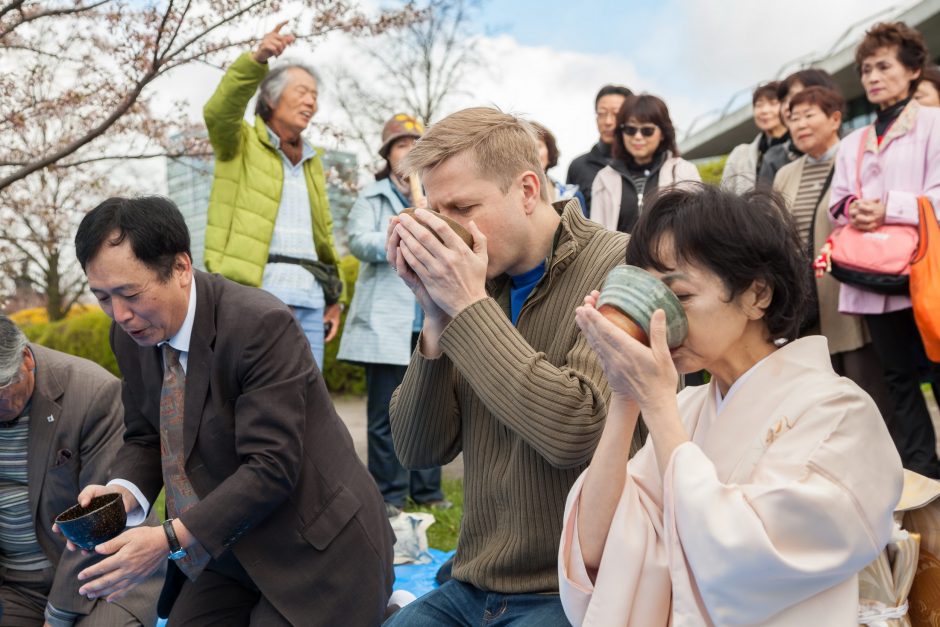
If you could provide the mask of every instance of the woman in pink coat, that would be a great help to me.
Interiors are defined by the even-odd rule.
[[[917,197],[928,196],[936,209],[940,209],[940,109],[921,107],[912,97],[927,58],[927,50],[921,34],[899,22],[888,24],[878,24],[868,31],[856,51],[856,62],[867,97],[878,109],[875,122],[852,133],[843,140],[836,161],[831,194],[831,215],[834,222],[870,232],[883,224],[918,224]],[[940,463],[936,455],[936,437],[920,386],[922,370],[929,365],[913,316],[910,299],[905,295],[884,295],[843,283],[840,291],[839,310],[844,313],[863,315],[882,366],[893,407],[892,433],[905,467],[932,478],[940,478]]]
[[[627,248],[627,263],[642,267],[663,280],[677,296],[688,317],[689,335],[676,350],[667,348],[663,311],[653,314],[650,348],[633,339],[597,312],[595,291],[576,312],[577,321],[598,357],[612,390],[604,431],[591,464],[569,493],[559,554],[559,591],[568,618],[575,626],[754,625],[819,625],[845,627],[858,625],[858,573],[882,551],[893,529],[892,513],[902,490],[901,462],[875,404],[862,389],[833,372],[824,336],[796,339],[808,290],[807,255],[785,208],[761,193],[742,196],[706,187],[666,191],[641,217]],[[711,383],[675,393],[678,374],[704,368],[712,373]],[[641,411],[650,436],[645,446],[628,462],[629,444]]]

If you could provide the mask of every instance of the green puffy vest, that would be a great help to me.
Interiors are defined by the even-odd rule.
[[[244,120],[245,109],[268,70],[268,65],[257,63],[249,53],[244,53],[231,65],[203,111],[210,141],[215,153],[214,179],[209,202],[205,240],[205,267],[244,285],[260,287],[278,211],[283,183],[283,166],[281,157],[270,140],[265,122],[258,116],[253,127]],[[312,238],[319,261],[337,266],[338,258],[334,245],[325,178],[320,157],[316,156],[304,163],[313,229]]]

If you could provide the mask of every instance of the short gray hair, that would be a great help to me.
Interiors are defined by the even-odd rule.
[[[270,71],[259,85],[255,111],[265,122],[269,121],[288,83],[289,76],[287,72],[291,69],[300,69],[314,78],[319,90],[321,83],[320,78],[316,71],[309,65],[298,61],[286,61]]]
[[[17,374],[23,362],[23,353],[28,344],[28,340],[25,335],[9,317],[0,314],[0,386],[8,384]]]

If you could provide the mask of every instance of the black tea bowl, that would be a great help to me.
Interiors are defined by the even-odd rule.
[[[60,514],[54,521],[65,537],[77,546],[85,550],[92,551],[96,545],[107,541],[119,535],[124,529],[126,525],[126,513],[121,495],[117,493],[95,496],[88,506],[75,505]]]

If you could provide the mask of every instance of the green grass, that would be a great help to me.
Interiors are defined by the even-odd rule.
[[[422,512],[431,513],[435,518],[435,522],[428,530],[428,542],[430,547],[444,551],[455,550],[463,511],[463,482],[459,479],[443,479],[442,484],[445,498],[453,503],[453,507],[446,510],[435,510],[429,507],[417,506],[410,500],[404,511],[413,512]]]

